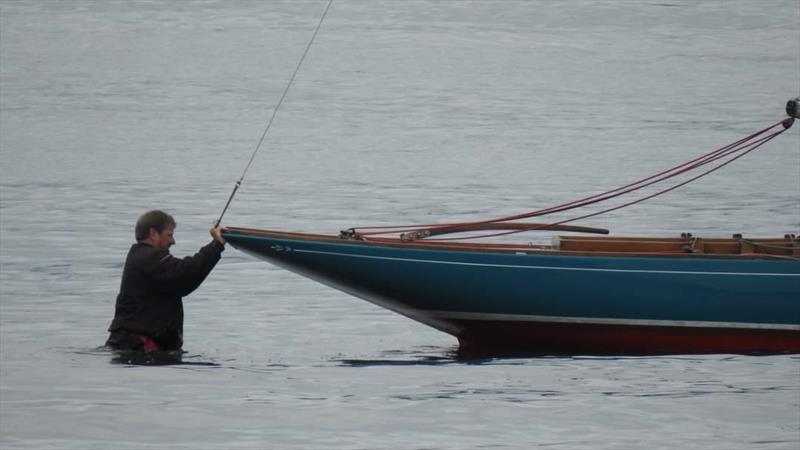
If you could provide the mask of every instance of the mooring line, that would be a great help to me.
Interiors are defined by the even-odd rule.
[[[329,0],[317,26],[303,53],[272,114],[241,176],[237,181],[224,207],[220,216],[215,225],[216,228],[220,225],[221,221],[243,181],[272,124],[278,111],[281,106],[301,67],[318,33],[331,5],[334,0]]]

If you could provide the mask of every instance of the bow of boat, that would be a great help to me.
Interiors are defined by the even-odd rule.
[[[749,249],[734,239],[706,241],[704,250],[717,249],[717,253],[688,252],[682,239],[561,238],[557,246],[520,246],[496,244],[405,242],[394,238],[371,241],[343,239],[337,236],[232,228],[224,236],[235,247],[274,264],[396,312],[457,337],[462,347],[559,353],[624,354],[800,351],[800,262],[794,256],[796,241],[783,239],[751,241]],[[776,254],[747,252],[760,246]]]

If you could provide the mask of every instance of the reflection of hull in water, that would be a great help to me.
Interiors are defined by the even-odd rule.
[[[588,354],[743,353],[800,352],[800,262],[791,256],[797,253],[797,243],[793,239],[768,241],[770,255],[748,252],[744,242],[732,240],[705,240],[705,252],[685,253],[685,241],[667,239],[565,238],[558,247],[477,244],[405,243],[398,240],[359,241],[327,236],[232,228],[224,237],[238,249],[317,281],[379,305],[457,337],[463,351],[498,353]]]

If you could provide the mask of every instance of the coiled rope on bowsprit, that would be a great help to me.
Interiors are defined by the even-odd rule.
[[[610,200],[674,178],[691,172],[714,163],[712,167],[690,178],[667,187],[649,195],[598,211],[547,224],[531,224],[527,226],[518,223],[509,231],[452,238],[440,238],[435,240],[472,239],[494,237],[541,229],[557,229],[564,224],[596,216],[637,204],[674,190],[712,173],[745,156],[781,134],[791,127],[800,110],[800,98],[788,101],[786,109],[789,117],[730,144],[691,160],[637,181],[602,193],[554,206],[529,212],[479,221],[436,224],[356,227],[342,232],[343,237],[358,239],[367,239],[372,236],[399,234],[402,240],[411,241],[449,233],[458,233],[471,229],[491,229],[491,225],[498,225],[498,229],[508,229],[508,221],[537,217],[580,208]]]
[[[333,0],[329,0],[311,37],[299,61],[276,106],[273,110],[272,114],[251,156],[240,177],[236,182],[234,187],[217,221],[215,226],[219,226],[236,193],[241,185],[261,146],[283,102],[313,43],[331,6]]]

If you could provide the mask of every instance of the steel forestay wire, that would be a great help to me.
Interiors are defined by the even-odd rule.
[[[238,189],[241,185],[245,177],[273,122],[279,109],[283,102],[313,43],[329,10],[333,0],[329,0],[327,5],[316,27],[312,36],[307,45],[276,106],[273,110],[272,114],[247,164],[240,177],[237,181],[226,203],[220,216],[215,225],[215,228],[219,226]]]

